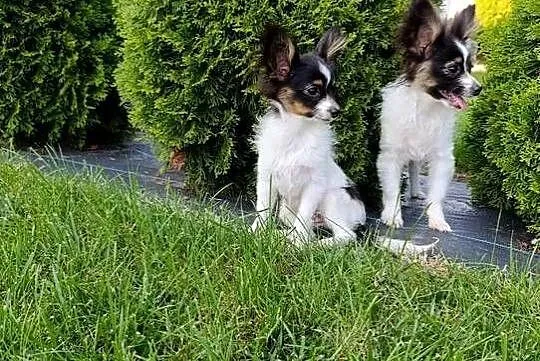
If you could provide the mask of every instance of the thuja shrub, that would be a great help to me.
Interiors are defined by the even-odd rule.
[[[487,73],[485,77],[485,90],[466,116],[464,130],[461,141],[465,155],[463,162],[470,174],[473,195],[477,200],[490,206],[512,208],[525,219],[535,233],[540,233],[540,57],[540,2],[533,0],[515,0],[508,20],[482,33],[480,43],[486,57]]]
[[[119,107],[118,95],[114,100],[113,72],[118,63],[117,54],[121,42],[116,33],[111,0],[54,0],[48,1],[22,0],[18,1],[0,0],[0,142],[18,145],[54,143],[64,141],[79,146],[83,145],[88,130],[104,129],[115,132],[128,124]]]
[[[129,105],[131,123],[144,130],[158,145],[165,160],[174,149],[185,152],[188,183],[200,190],[215,189],[231,182],[243,188],[253,173],[255,158],[250,142],[256,117],[263,114],[266,105],[256,89],[260,49],[259,39],[266,23],[276,23],[285,27],[297,41],[300,51],[311,50],[324,31],[333,26],[341,27],[348,35],[348,46],[337,62],[337,83],[339,99],[344,111],[342,116],[334,122],[338,140],[338,161],[350,176],[367,189],[376,187],[373,149],[377,143],[377,121],[380,87],[395,77],[398,66],[393,50],[393,40],[406,0],[286,0],[282,1],[258,0],[205,1],[193,0],[116,0],[119,30],[124,40],[124,57],[117,73],[117,81],[123,98]]]

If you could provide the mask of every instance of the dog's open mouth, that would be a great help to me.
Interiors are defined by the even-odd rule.
[[[465,110],[468,106],[467,102],[465,98],[452,92],[448,91],[441,90],[440,92],[443,97],[447,100],[450,105],[458,110]]]

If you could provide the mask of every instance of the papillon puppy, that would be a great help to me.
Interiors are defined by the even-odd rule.
[[[427,161],[429,168],[429,190],[427,196],[427,215],[430,228],[444,232],[450,232],[451,228],[445,219],[443,212],[443,202],[454,171],[453,142],[454,128],[458,112],[466,109],[468,98],[478,95],[482,86],[470,73],[474,61],[475,49],[471,36],[475,28],[475,9],[474,4],[448,17],[440,15],[438,9],[428,0],[413,0],[401,30],[399,40],[404,53],[405,71],[396,81],[386,86],[382,92],[382,101],[380,152],[377,162],[378,174],[383,193],[383,208],[380,221],[397,228],[403,225],[400,200],[401,172],[408,164],[409,176],[409,195],[414,198],[421,195],[419,187],[419,171],[423,163]]]
[[[287,236],[295,243],[303,243],[313,236],[313,215],[321,216],[325,226],[332,231],[333,237],[319,241],[323,244],[341,244],[356,239],[356,229],[365,223],[366,217],[364,206],[354,185],[335,162],[334,148],[335,138],[330,121],[339,114],[340,108],[335,98],[334,78],[334,61],[339,51],[344,47],[346,40],[339,30],[333,29],[325,33],[312,53],[300,55],[291,39],[284,30],[278,27],[268,27],[263,38],[263,59],[265,71],[260,84],[261,93],[269,100],[271,107],[259,121],[254,142],[258,153],[257,174],[257,196],[256,207],[258,216],[252,226],[254,232],[265,222],[279,202],[279,219],[292,228]]]

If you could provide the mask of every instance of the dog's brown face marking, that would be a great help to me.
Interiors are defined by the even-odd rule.
[[[436,86],[437,82],[434,78],[431,70],[433,66],[432,61],[427,61],[416,65],[415,72],[415,76],[412,82],[424,88],[428,88]]]
[[[278,93],[277,98],[287,111],[296,115],[305,116],[309,117],[313,115],[313,109],[302,102],[298,99],[297,99],[295,95],[295,91],[289,87],[282,87]]]
[[[470,72],[474,55],[473,43],[470,38],[475,26],[474,16],[476,11],[473,5],[468,7],[451,19],[441,17],[437,8],[428,0],[412,0],[411,6],[402,26],[399,41],[404,54],[405,74],[407,81],[421,88],[427,93],[436,99],[446,99],[459,109],[463,109],[464,97],[478,94],[481,88],[476,80],[472,79]]]
[[[300,116],[322,118],[328,119],[335,116],[340,109],[333,97],[333,61],[335,57],[345,44],[345,39],[338,30],[333,29],[328,31],[324,34],[316,48],[315,52],[302,55],[298,54],[293,42],[282,28],[269,27],[263,38],[263,58],[266,71],[261,79],[260,86],[261,91],[267,98],[277,101],[284,107],[286,111]]]

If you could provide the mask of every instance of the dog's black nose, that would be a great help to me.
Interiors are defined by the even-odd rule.
[[[478,85],[475,85],[472,91],[472,95],[474,96],[478,96],[481,92],[482,91],[482,87],[479,83]]]
[[[337,117],[340,113],[341,112],[340,108],[331,108],[330,111],[330,113],[333,118]]]

